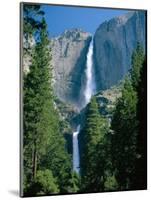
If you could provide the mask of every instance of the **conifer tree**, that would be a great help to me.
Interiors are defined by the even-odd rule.
[[[41,5],[34,5],[24,4],[23,9],[23,26],[24,36],[25,36],[27,40],[29,36],[33,36],[36,33],[40,31],[42,25],[41,20],[43,17],[45,13],[41,9]]]
[[[127,189],[131,189],[130,187],[131,183],[131,179],[134,171],[134,165],[136,157],[136,146],[137,128],[138,122],[136,116],[137,95],[132,86],[131,81],[128,77],[125,81],[122,91],[122,95],[118,100],[112,121],[112,128],[114,131],[114,133],[112,137],[112,161],[115,168],[116,175],[115,173],[115,175],[117,180],[119,184],[119,188],[120,190]]]
[[[136,48],[133,53],[132,58],[132,65],[131,78],[133,87],[137,94],[138,101],[137,104],[137,118],[138,122],[137,131],[137,152],[135,165],[135,169],[132,182],[132,187],[135,189],[142,189],[146,188],[147,180],[147,125],[147,121],[146,117],[147,113],[147,99],[146,95],[147,91],[147,66],[145,57],[143,47],[138,43]]]
[[[84,136],[83,141],[84,139],[84,145],[83,154],[81,159],[82,161],[81,165],[82,171],[81,170],[82,176],[82,190],[88,192],[103,191],[104,189],[104,181],[105,163],[106,155],[104,150],[105,136],[108,131],[108,125],[106,120],[100,115],[97,102],[95,97],[94,96],[88,106],[88,110],[86,116],[86,121],[84,129],[82,133]]]
[[[131,77],[133,88],[137,90],[138,85],[141,77],[140,76],[141,69],[144,61],[144,52],[143,48],[140,43],[137,43],[137,47],[136,48],[133,52],[131,60]]]
[[[53,122],[51,117],[53,112],[52,91],[50,80],[51,76],[49,67],[50,63],[50,58],[48,46],[49,42],[48,43],[48,38],[46,30],[46,24],[43,18],[43,27],[40,33],[39,40],[35,47],[34,54],[32,58],[32,64],[30,68],[30,73],[24,76],[24,140],[25,154],[30,150],[30,156],[28,159],[32,160],[29,162],[32,166],[32,178],[34,179],[36,175],[37,167],[38,162],[40,157],[45,151],[45,149],[49,141],[51,134],[52,126]],[[26,149],[26,144],[31,147]]]
[[[52,85],[51,63],[51,58],[49,45],[49,41],[47,31],[47,27],[44,18],[41,23],[41,28],[36,38],[36,44],[34,48],[34,52],[32,58],[32,63],[30,67],[30,72],[24,76],[24,142],[24,163],[25,187],[27,190],[27,195],[30,195],[30,191],[36,191],[38,195],[37,184],[37,173],[40,169],[43,175],[48,168],[52,173],[55,179],[57,184],[56,188],[62,193],[68,192],[68,184],[72,178],[71,163],[71,159],[67,152],[65,145],[65,140],[61,132],[60,121],[58,110],[54,106],[54,99]],[[44,181],[45,175],[41,181]],[[35,190],[31,187],[37,188]]]
[[[137,94],[138,98],[137,110],[138,126],[137,145],[137,153],[135,166],[135,170],[133,178],[133,188],[140,189],[146,189],[147,185],[147,66],[146,59],[145,59],[140,72],[140,80],[138,84]]]
[[[115,172],[117,181],[118,181],[119,189],[140,189],[145,187],[146,178],[146,172],[145,174],[146,166],[146,149],[146,139],[145,116],[144,104],[145,100],[145,83],[144,79],[145,73],[143,73],[145,70],[145,66],[143,66],[144,58],[144,52],[142,47],[138,42],[138,44],[132,55],[132,67],[131,71],[129,75],[125,80],[122,91],[122,96],[118,99],[112,121],[112,128],[114,132],[112,136],[111,144],[112,148],[111,153],[112,151],[112,160],[114,167]],[[143,174],[140,179],[138,173]],[[141,164],[144,168],[144,171],[141,166]]]

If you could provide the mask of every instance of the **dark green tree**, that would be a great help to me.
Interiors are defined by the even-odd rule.
[[[44,15],[44,11],[42,11],[41,6],[42,5],[34,5],[26,4],[26,2],[23,6],[23,31],[24,35],[26,38],[26,40],[29,35],[30,35],[30,36],[38,32],[39,31],[40,31],[42,24],[42,19]]]
[[[86,121],[84,129],[82,132],[83,136],[84,144],[83,152],[81,160],[81,165],[82,187],[82,191],[87,192],[95,192],[102,191],[104,190],[105,168],[105,162],[106,156],[104,147],[105,141],[105,135],[107,134],[108,130],[108,124],[106,120],[100,115],[98,107],[98,104],[95,97],[94,96],[88,106],[88,109],[86,115]]]
[[[131,62],[131,78],[132,84],[134,89],[137,89],[138,87],[139,81],[140,83],[140,78],[141,78],[140,76],[141,70],[144,60],[144,52],[143,48],[140,43],[137,43],[137,47],[136,48],[133,52]]]
[[[146,141],[146,111],[145,106],[146,98],[145,94],[146,88],[145,80],[146,82],[146,64],[143,64],[144,60],[144,52],[142,47],[138,42],[137,46],[132,55],[132,67],[131,71],[129,75],[125,80],[122,91],[122,96],[118,99],[112,121],[112,125],[113,133],[111,143],[112,160],[114,168],[115,174],[120,190],[127,189],[142,189],[146,187]]]
[[[47,152],[43,157],[41,160],[41,166],[48,169],[49,167],[52,171],[54,176],[56,177],[58,185],[59,185],[60,193],[66,193],[71,192],[71,190],[69,186],[72,178],[72,173],[71,158],[67,152],[67,151],[65,147],[65,140],[60,132],[55,130],[53,137],[47,148]],[[56,120],[58,120],[57,118]]]
[[[37,37],[36,43],[32,57],[32,63],[30,67],[30,72],[24,76],[24,95],[23,99],[24,103],[24,166],[25,182],[24,184],[27,189],[27,195],[30,195],[30,191],[37,186],[37,171],[41,170],[43,174],[43,172],[48,169],[50,169],[55,179],[61,193],[68,193],[68,186],[70,179],[72,179],[71,163],[71,159],[67,152],[66,147],[65,140],[61,131],[60,122],[60,118],[57,110],[54,105],[54,99],[52,85],[51,86],[52,78],[52,69],[50,64],[51,60],[50,50],[49,46],[49,42],[46,23],[44,19],[42,19],[39,34]]]
[[[138,96],[137,112],[138,124],[137,146],[137,154],[135,166],[135,172],[133,178],[133,187],[137,189],[146,189],[147,187],[147,66],[146,59],[145,59],[140,72],[140,80],[138,84],[137,94]]]
[[[51,77],[50,62],[50,50],[48,47],[49,43],[46,28],[46,24],[43,18],[43,27],[41,30],[39,37],[39,41],[36,45],[34,50],[34,54],[32,58],[32,64],[30,68],[30,73],[24,76],[24,94],[23,98],[24,102],[24,145],[25,155],[29,153],[28,161],[32,168],[32,178],[35,178],[37,169],[37,165],[39,161],[41,155],[45,153],[45,149],[51,138],[51,131],[56,128],[54,122],[52,118],[54,111],[52,99],[52,90],[50,81]]]
[[[67,192],[70,193],[78,193],[80,191],[81,183],[81,179],[80,174],[79,176],[76,172],[72,172],[70,177],[68,177],[69,179],[68,178]]]
[[[28,196],[45,195],[55,194],[59,192],[59,190],[56,179],[54,178],[52,173],[51,170],[38,170],[37,173],[36,177],[34,182],[32,182],[30,187],[26,190],[30,190],[28,192]]]
[[[118,99],[112,121],[111,127],[114,131],[114,134],[112,136],[112,150],[111,148],[112,156],[112,160],[115,172],[115,175],[119,185],[119,190],[131,189],[131,180],[134,173],[135,167],[134,168],[136,158],[136,154],[137,130],[138,122],[136,117],[137,99],[137,95],[132,86],[130,78],[126,78],[122,91],[122,96]]]

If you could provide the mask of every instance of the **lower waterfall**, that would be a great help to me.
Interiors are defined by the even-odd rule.
[[[86,79],[86,83],[84,91],[84,106],[85,106],[90,102],[91,98],[91,97],[94,93],[95,89],[95,84],[93,72],[93,38],[90,43],[87,55],[86,65],[85,74]],[[78,137],[80,130],[80,125],[78,125],[76,130],[77,131],[73,132],[73,171],[74,171],[79,174],[80,172],[80,163],[79,146]]]
[[[80,125],[78,125],[77,129],[74,133],[73,131],[73,171],[77,172],[78,174],[80,170],[80,165],[79,150],[78,135],[80,131]]]

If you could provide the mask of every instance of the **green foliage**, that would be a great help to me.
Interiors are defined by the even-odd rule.
[[[83,137],[84,143],[83,152],[81,160],[82,186],[82,191],[86,192],[90,192],[101,191],[104,189],[105,167],[106,152],[105,151],[104,146],[106,138],[106,135],[108,131],[108,124],[106,120],[100,114],[98,109],[98,105],[94,96],[88,106],[88,110],[86,116],[86,121],[85,126],[83,132],[84,136]]]
[[[55,194],[59,192],[59,189],[55,178],[54,178],[52,173],[51,170],[45,169],[47,170],[38,170],[36,176],[34,180],[32,180],[26,189],[25,197],[26,196],[31,196],[42,195],[46,195]]]
[[[142,48],[139,43],[132,56],[132,69],[129,75],[125,79],[121,91],[122,92],[117,101],[113,113],[110,130],[106,121],[99,113],[98,106],[95,98],[93,98],[88,106],[85,125],[81,133],[82,148],[81,165],[81,187],[82,192],[90,192],[107,191],[118,190],[141,189],[146,188],[146,143],[146,124],[145,120],[146,112],[144,108],[146,99],[145,93],[146,89],[145,82],[146,63],[143,64],[144,58],[144,54]]]
[[[35,195],[48,195],[56,193],[60,192],[59,191],[56,180],[53,176],[51,171],[47,169],[47,170],[40,171],[42,170],[37,171],[36,177],[30,189],[34,194],[35,192]]]
[[[40,22],[41,27],[38,31],[37,40],[33,52],[32,58],[32,62],[29,73],[24,76],[23,100],[24,104],[24,146],[24,192],[26,196],[35,195],[41,195],[55,193],[60,192],[64,193],[68,192],[68,185],[71,178],[72,180],[71,165],[71,159],[66,150],[65,140],[61,132],[61,128],[60,118],[57,110],[54,105],[54,99],[52,85],[51,87],[52,77],[51,59],[47,29],[46,23],[44,17]],[[31,17],[40,10],[40,7],[36,8],[30,8],[30,15]],[[34,30],[33,24],[30,25]]]
[[[115,112],[113,116],[112,123],[112,128],[114,131],[114,133],[112,137],[112,144],[113,164],[116,170],[116,175],[115,173],[116,178],[118,181],[120,189],[130,189],[130,180],[133,173],[134,168],[134,164],[136,156],[136,141],[137,127],[138,123],[136,119],[136,110],[137,98],[136,93],[133,88],[130,80],[127,78],[125,81],[122,92],[122,97],[118,99]]]
[[[39,5],[34,5],[24,4],[23,9],[23,15],[24,19],[23,24],[23,29],[25,37],[27,38],[28,35],[31,35],[38,31],[41,27],[42,23],[41,22],[41,18],[43,17],[44,13],[41,9],[41,6]]]
[[[141,72],[144,71],[145,66],[143,66],[144,56],[142,48],[139,43],[132,56],[132,69],[129,77],[126,78],[123,87],[122,92],[122,96],[118,99],[112,121],[111,126],[113,133],[111,140],[111,146],[113,169],[114,170],[116,179],[118,183],[118,189],[122,190],[133,189],[140,189],[145,187],[146,183],[146,177],[145,173],[146,167],[145,161],[146,151],[145,152],[146,146],[146,139],[145,137],[146,133],[145,124],[142,119],[145,118],[146,114],[144,110],[145,95],[143,94],[145,83],[144,78],[144,74]],[[141,103],[143,98],[144,100],[143,104]],[[144,166],[145,170],[141,170]],[[139,150],[143,148],[143,151]],[[141,173],[141,179],[139,177]]]
[[[111,191],[119,189],[118,188],[118,184],[116,179],[114,175],[108,175],[104,184],[105,191]]]
[[[78,192],[81,186],[80,183],[81,185],[81,180],[80,175],[76,174],[78,173],[73,172],[72,175],[72,185],[73,183],[72,189],[73,187],[72,192],[74,193]]]
[[[136,49],[133,51],[131,65],[132,65],[131,76],[132,84],[135,89],[138,87],[138,84],[140,80],[140,73],[144,60],[144,52],[143,47],[139,44],[141,43],[138,43]]]
[[[49,82],[51,76],[49,68],[49,63],[50,59],[48,45],[48,39],[47,37],[45,21],[43,19],[43,24],[45,25],[45,29],[42,30],[40,34],[40,40],[38,44],[37,42],[32,60],[32,64],[30,69],[30,73],[24,77],[24,97],[23,95],[24,101],[24,145],[25,155],[31,155],[28,158],[28,163],[31,159],[30,163],[33,171],[32,175],[34,178],[36,171],[36,166],[39,159],[41,155],[45,153],[45,149],[49,142],[51,136],[50,132],[52,125],[55,126],[54,122],[51,118],[52,113],[54,109],[53,108],[53,104],[51,100],[52,96],[51,87],[50,80]]]
[[[133,178],[133,184],[132,182],[133,188],[140,189],[146,189],[147,187],[147,68],[146,57],[140,72],[140,79],[137,90],[138,99],[137,110],[138,125],[137,144],[137,154],[135,166],[135,170]]]
[[[71,176],[68,181],[68,191],[67,189],[68,193],[75,193],[79,192],[81,185],[80,186],[81,182],[81,178],[80,177],[77,173],[73,172],[72,172]]]
[[[66,149],[65,148],[65,141],[62,135],[61,134],[57,134],[59,135],[54,136],[51,141],[47,148],[47,154],[45,154],[41,160],[41,165],[46,167],[47,168],[49,167],[53,172],[54,176],[57,178],[57,182],[59,186],[61,194],[62,193],[67,193],[68,191],[68,184],[69,180],[71,177],[71,159],[67,153]]]

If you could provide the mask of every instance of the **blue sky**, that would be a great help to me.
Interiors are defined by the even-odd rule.
[[[89,32],[93,34],[99,25],[106,20],[108,20],[116,16],[118,16],[128,12],[127,10],[107,9],[93,8],[77,7],[59,6],[45,5],[42,7],[45,12],[45,15],[48,26],[48,30],[51,37],[57,36],[59,35],[67,29],[78,28],[80,28],[85,31]]]

